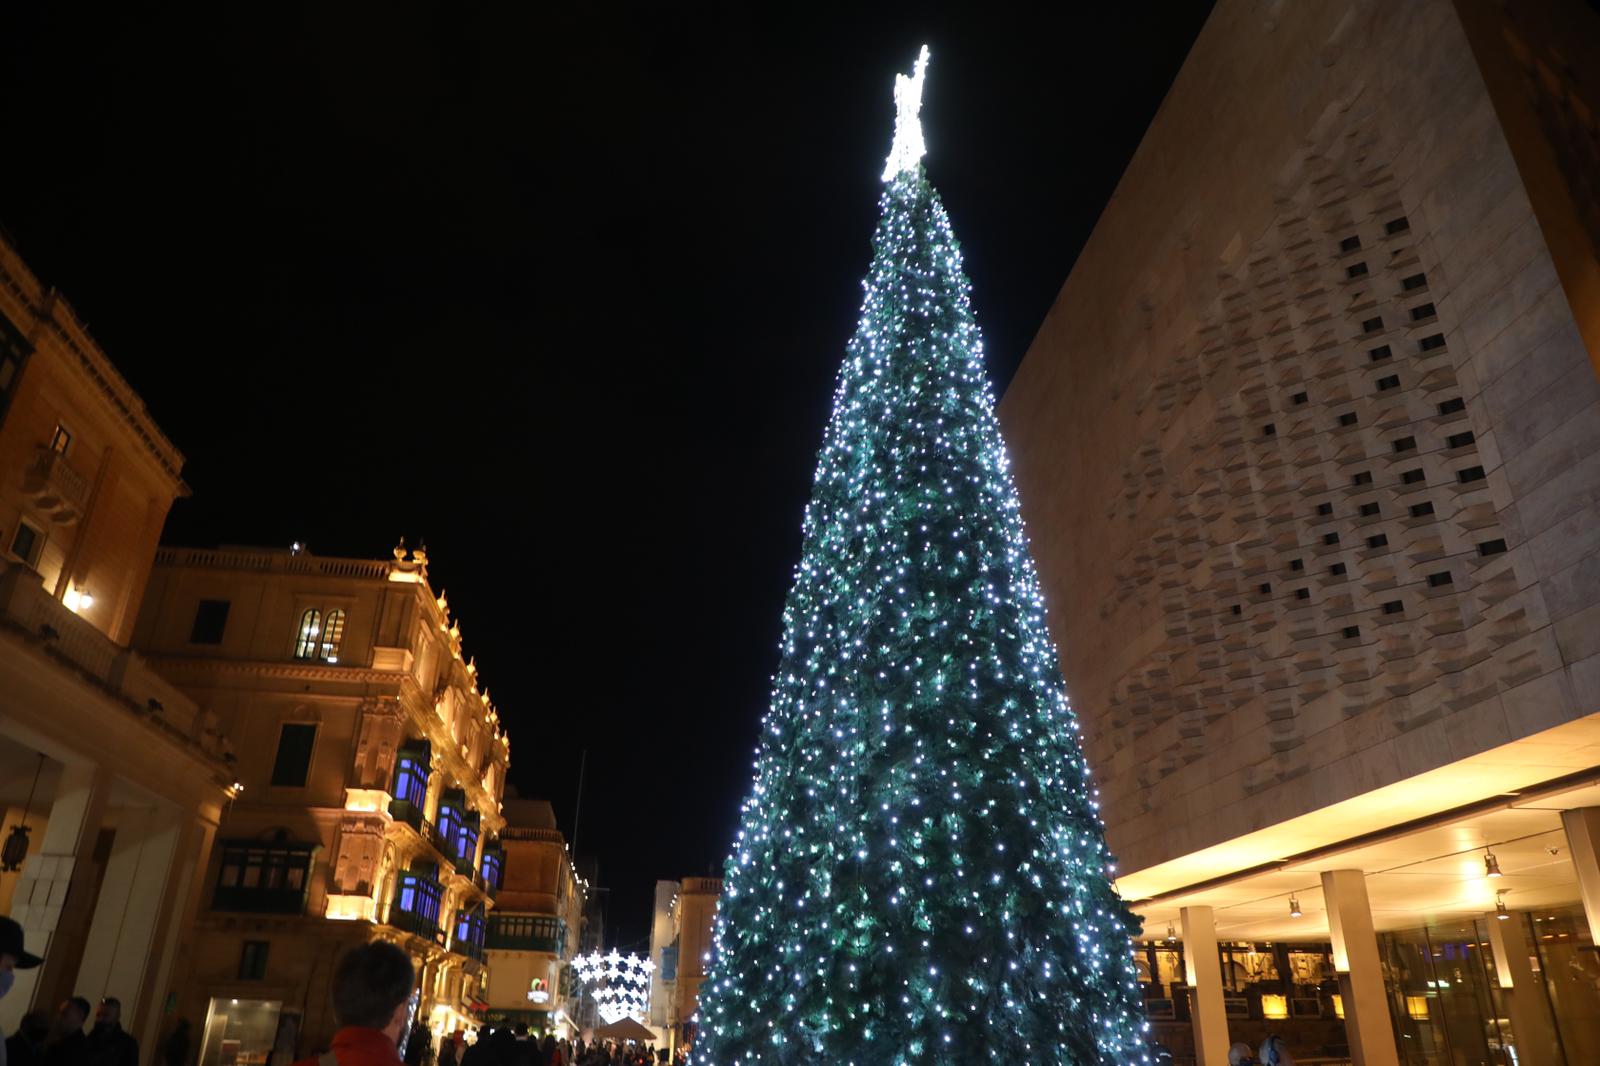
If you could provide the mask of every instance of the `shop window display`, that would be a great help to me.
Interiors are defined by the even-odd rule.
[[[281,1001],[226,998],[211,998],[206,1019],[199,1066],[267,1066],[278,1034]]]
[[[1531,917],[1536,956],[1547,989],[1559,1036],[1569,1064],[1600,1063],[1600,956],[1591,938],[1581,906],[1569,906],[1538,910]]]

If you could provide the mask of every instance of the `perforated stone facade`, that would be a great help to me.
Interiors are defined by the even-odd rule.
[[[1067,679],[1099,783],[1111,843],[1126,870],[1138,870],[1432,769],[1600,709],[1600,383],[1529,195],[1457,13],[1449,2],[1261,4],[1223,0],[1210,20],[1000,406]]]

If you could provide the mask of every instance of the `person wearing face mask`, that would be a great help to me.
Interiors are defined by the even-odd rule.
[[[95,1016],[95,1024],[88,1037],[88,1049],[90,1066],[138,1066],[138,1041],[120,1027],[120,1001],[114,997],[105,997],[101,1002]]]
[[[30,969],[38,966],[44,960],[24,950],[24,933],[19,923],[8,917],[0,917],[0,998],[4,997],[10,990],[14,982],[16,969]],[[0,1039],[0,1066],[7,1066],[6,1043]]]

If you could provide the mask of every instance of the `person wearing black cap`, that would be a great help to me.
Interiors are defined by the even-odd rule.
[[[16,969],[30,969],[38,966],[44,960],[24,950],[24,933],[19,923],[8,917],[0,917],[0,999],[11,990]],[[0,1040],[0,1066],[6,1066],[7,1059],[4,1040]]]

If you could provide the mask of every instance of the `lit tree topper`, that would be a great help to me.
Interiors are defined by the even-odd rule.
[[[924,79],[929,53],[927,46],[923,44],[911,76],[896,74],[894,91],[897,113],[894,137],[882,181],[892,181],[899,173],[916,170],[926,150],[919,117]]]

